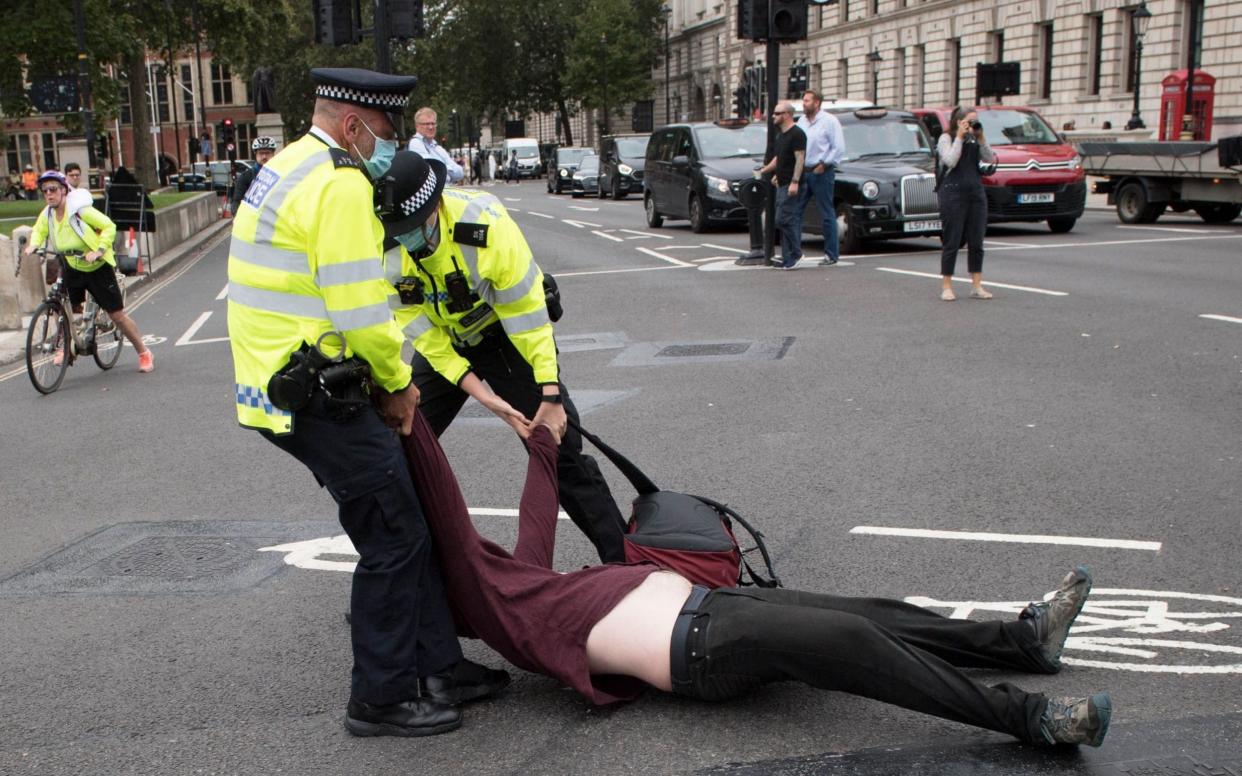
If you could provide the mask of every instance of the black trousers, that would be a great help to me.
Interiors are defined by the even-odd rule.
[[[354,661],[351,686],[352,698],[384,706],[418,697],[418,677],[440,672],[461,660],[462,655],[423,513],[396,434],[385,426],[370,404],[348,418],[327,409],[321,393],[306,410],[296,413],[293,434],[278,436],[263,432],[265,437],[306,465],[339,504],[339,521],[361,557],[353,576],[350,612]]]
[[[685,643],[689,669],[689,688],[680,692],[705,700],[721,700],[770,681],[800,681],[817,688],[847,692],[932,715],[1010,734],[1026,742],[1040,742],[1039,722],[1047,699],[1005,683],[989,687],[966,676],[958,667],[1009,669],[1044,673],[1034,656],[1038,649],[1033,625],[1025,620],[979,622],[947,618],[925,609],[891,599],[841,597],[781,589],[720,589],[710,592],[699,607]]]
[[[559,447],[557,463],[560,502],[571,519],[593,544],[602,562],[624,562],[624,536],[626,525],[595,460],[583,452],[581,436],[572,427],[567,429]],[[493,391],[528,418],[533,418],[540,407],[541,390],[534,377],[532,369],[506,336],[494,333],[477,347],[460,349],[460,353],[470,361],[472,371],[487,383]],[[437,436],[442,434],[457,415],[468,397],[464,391],[440,375],[421,355],[416,353],[413,360],[413,379],[421,394],[420,409]],[[561,383],[560,389],[566,414],[577,422],[579,416],[566,387]]]
[[[943,231],[942,242],[941,276],[953,275],[959,249],[964,243],[968,250],[968,271],[972,273],[982,273],[983,244],[987,223],[987,205],[986,194],[981,186],[962,187],[958,183],[947,181],[942,184],[938,193]]]

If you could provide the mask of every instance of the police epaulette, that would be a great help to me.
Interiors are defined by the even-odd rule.
[[[489,225],[482,223],[458,222],[454,224],[453,235],[454,242],[477,247],[487,247]]]
[[[360,165],[353,159],[345,149],[339,148],[330,148],[329,150],[335,168],[340,168],[344,167],[348,168],[361,169]]]

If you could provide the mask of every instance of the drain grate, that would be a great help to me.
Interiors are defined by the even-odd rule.
[[[674,358],[683,358],[701,356],[731,356],[743,354],[751,347],[751,343],[739,342],[741,343],[713,343],[665,346],[655,353],[655,357]]]
[[[248,556],[251,550],[241,553],[237,541],[222,537],[159,536],[145,538],[107,557],[83,571],[89,575],[116,577],[128,576],[168,580],[188,580],[224,574],[229,575],[239,573],[252,560]]]
[[[671,363],[700,364],[777,360],[784,357],[794,342],[795,337],[778,337],[746,341],[705,341],[637,343],[626,348],[613,359],[612,366],[663,366]]]

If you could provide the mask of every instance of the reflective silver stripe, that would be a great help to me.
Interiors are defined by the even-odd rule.
[[[392,320],[392,314],[386,301],[384,302],[343,310],[329,311],[328,316],[336,328],[342,331],[357,329],[379,324]]]
[[[401,300],[399,294],[393,293],[388,296],[387,302],[388,306],[391,310],[396,311],[408,307]]]
[[[275,232],[277,213],[286,198],[298,184],[304,180],[320,164],[332,164],[330,152],[326,149],[314,152],[290,171],[282,175],[270,192],[265,197],[259,210],[259,220],[254,239],[255,244],[270,243]]]
[[[508,289],[498,290],[492,290],[493,299],[492,304],[504,304],[517,301],[525,297],[534,285],[540,272],[533,259],[529,265],[528,272],[518,283]]]
[[[403,332],[411,341],[415,340],[423,334],[436,327],[425,315],[420,315],[404,327]]]
[[[402,277],[402,266],[401,247],[397,246],[385,252],[383,260],[384,266],[384,275],[387,280],[395,286],[397,281]]]
[[[234,281],[229,283],[228,298],[232,301],[258,310],[324,320],[329,318],[322,298],[257,288],[241,284]]]
[[[471,222],[476,219],[494,203],[499,204],[498,200],[491,194],[481,194],[471,200],[457,221],[462,222]],[[478,267],[477,247],[468,245],[460,245],[473,285],[478,289],[481,283]],[[483,291],[478,291],[481,296]]]
[[[246,263],[270,269],[309,276],[309,270],[305,253],[277,248],[268,244],[253,244],[233,235],[230,247],[230,256]]]
[[[323,265],[319,267],[317,282],[320,287],[328,287],[383,278],[383,266],[381,260],[377,258],[369,258]]]
[[[512,335],[531,330],[550,322],[546,308],[541,308],[528,314],[511,318],[502,318],[501,322],[507,334]]]

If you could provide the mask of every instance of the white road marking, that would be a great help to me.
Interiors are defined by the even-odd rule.
[[[693,267],[696,265],[690,264],[675,266],[666,266],[644,267],[603,270],[599,270],[572,272],[560,272],[556,273],[556,278],[610,274],[666,270],[683,268],[686,266]]]
[[[525,211],[530,215],[548,219],[555,219],[555,216],[550,215],[537,212],[533,211]]]
[[[991,281],[983,281],[983,285],[1011,290],[1023,291],[1052,296],[1068,296],[1068,292],[1063,292]],[[883,267],[876,267],[878,271],[935,279],[939,279],[943,276],[938,274]],[[955,278],[954,282],[967,283],[971,281],[967,278]]]
[[[581,211],[594,212],[599,211],[599,207],[588,207],[573,205],[568,205],[569,209],[573,209]]]
[[[733,261],[735,257],[729,256],[712,256],[708,257],[695,259],[691,260],[695,263],[701,263],[713,261],[726,260]]]
[[[1194,228],[1186,228],[1151,226],[1123,225],[1117,225],[1115,228],[1123,230],[1146,230],[1198,234],[1202,234],[1207,230]]]
[[[216,301],[222,300],[227,298],[228,292],[228,284],[226,284],[215,298]]]
[[[649,232],[645,232],[624,228],[617,230],[638,236],[630,239],[648,238],[673,239],[673,236]]]
[[[734,247],[714,244],[705,243],[701,245],[706,248],[712,248],[720,250],[724,250],[744,254],[749,254],[749,249],[742,249]]]
[[[1140,550],[1158,552],[1162,546],[1161,542],[1084,537],[1014,534],[885,527],[877,526],[856,526],[850,530],[850,534],[861,534],[918,538],[926,538],[1013,543],[1047,544]]]
[[[692,263],[683,261],[660,253],[654,250],[643,247],[638,247],[636,250],[676,265],[685,266],[694,266]]]
[[[624,242],[623,238],[619,238],[606,233],[599,230],[592,230],[592,233],[609,240],[617,242]]]
[[[602,225],[590,222],[572,220],[570,219],[560,219],[567,224],[579,228],[592,227],[601,228]]]
[[[713,272],[718,271],[766,270],[771,268],[771,265],[765,264],[737,265],[735,257],[725,257],[724,261],[718,260],[722,257],[717,257],[717,261],[710,263],[705,263],[697,268],[701,271]]]
[[[511,207],[506,208],[509,212],[513,213],[515,213],[524,212],[519,209]]]
[[[514,202],[521,201],[521,198],[508,197],[504,197],[504,200],[510,202]]]
[[[988,239],[984,241],[984,246],[993,246],[1016,247],[1027,247],[1027,244],[1015,243],[1010,243]]]
[[[700,245],[664,245],[660,250],[700,250],[706,246]]]
[[[207,311],[202,313],[185,333],[174,343],[174,347],[186,345],[191,345],[204,344],[229,341],[229,337],[221,337],[198,340],[194,340],[193,337],[212,315],[212,311]]]
[[[1207,319],[1242,324],[1242,318],[1233,317],[1215,314],[1201,314],[1199,317]]]

